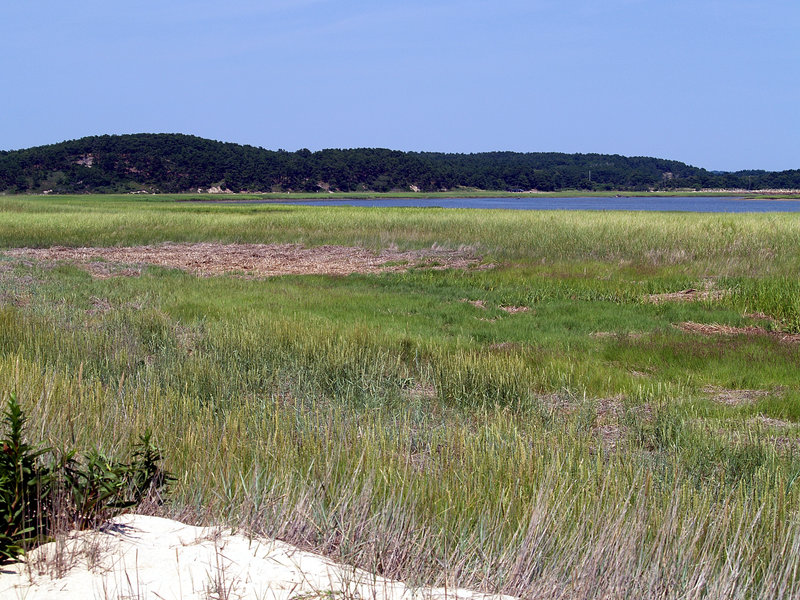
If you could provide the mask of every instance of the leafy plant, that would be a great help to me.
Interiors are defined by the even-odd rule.
[[[23,440],[23,432],[26,420],[16,397],[13,393],[9,398],[3,421],[7,430],[0,454],[0,562],[11,560],[52,532],[56,513],[72,527],[87,528],[111,517],[120,510],[134,506],[146,500],[160,502],[162,492],[172,477],[161,466],[162,455],[155,445],[149,430],[142,434],[134,448],[133,461],[125,462],[111,458],[96,450],[85,453],[79,458],[74,450],[61,453],[59,460],[51,460],[50,464],[43,464],[42,457],[51,451],[43,448],[37,449]]]
[[[40,465],[39,457],[47,451],[43,449],[37,449],[25,442],[22,435],[25,423],[25,419],[15,394],[10,394],[3,420],[8,435],[2,440],[2,452],[0,452],[0,562],[13,558],[22,552],[25,546],[36,541],[41,533],[42,516],[40,512],[43,502],[47,499],[50,488],[50,474],[47,468]]]
[[[130,507],[135,503],[127,499],[125,494],[130,470],[129,465],[109,458],[95,450],[85,454],[82,463],[71,456],[66,462],[62,472],[64,485],[70,505],[70,511],[78,528],[86,528],[111,516],[115,510]]]
[[[160,464],[163,459],[161,452],[155,445],[152,438],[152,433],[150,429],[146,429],[144,433],[140,435],[138,442],[134,445],[133,461],[129,467],[132,498],[132,503],[137,504],[147,500],[153,500],[160,501],[161,494],[168,484],[174,477],[164,470]]]

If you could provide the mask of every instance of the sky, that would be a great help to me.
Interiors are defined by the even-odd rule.
[[[27,0],[2,2],[0,9],[0,149],[11,150],[101,134],[176,132],[273,149],[382,147],[400,150],[456,152],[513,151],[593,152],[674,159],[711,170],[800,169],[800,2],[796,0],[457,0],[141,0],[135,3],[101,0]]]

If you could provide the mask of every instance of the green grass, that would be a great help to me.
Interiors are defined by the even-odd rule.
[[[119,245],[177,241],[340,243],[380,247],[472,246],[495,268],[331,277],[291,276],[254,280],[228,276],[202,277],[151,266],[139,277],[95,279],[75,265],[38,263],[0,256],[0,390],[17,393],[36,431],[51,444],[116,454],[149,426],[177,478],[165,514],[248,527],[387,575],[418,582],[455,584],[531,597],[780,597],[800,594],[793,558],[799,549],[800,346],[769,335],[702,336],[673,326],[686,321],[798,331],[799,220],[791,215],[713,215],[475,211],[207,205],[79,198],[0,198],[1,246]],[[729,293],[706,301],[652,303],[646,296],[709,285]],[[746,402],[721,404],[713,390],[754,391]],[[510,315],[507,306],[528,308]]]

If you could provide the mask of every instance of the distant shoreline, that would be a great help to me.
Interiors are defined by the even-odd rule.
[[[556,192],[503,192],[476,190],[469,191],[437,192],[402,192],[316,193],[255,193],[223,194],[211,193],[189,194],[155,194],[151,195],[169,197],[181,202],[240,202],[244,200],[255,200],[280,202],[286,200],[305,200],[309,201],[399,199],[409,198],[420,199],[464,198],[563,198],[567,197],[608,198],[681,197],[685,196],[702,197],[724,197],[737,196],[744,200],[795,200],[800,199],[800,190],[773,190],[756,192],[741,190],[717,190],[654,192],[613,191],[601,192],[593,192],[581,190],[572,190]]]
[[[33,198],[41,197],[56,198],[86,198],[95,197],[129,199],[133,197],[144,197],[150,201],[211,202],[219,203],[248,201],[275,202],[302,200],[307,201],[405,199],[486,198],[506,198],[510,199],[541,198],[648,198],[671,197],[737,197],[743,200],[800,200],[800,190],[766,190],[752,191],[737,189],[722,189],[658,191],[605,191],[567,190],[556,192],[540,192],[536,191],[510,192],[468,189],[462,190],[434,192],[395,191],[391,192],[223,192],[211,192],[151,193],[143,191],[122,193],[60,194],[14,194],[0,193],[0,197]]]

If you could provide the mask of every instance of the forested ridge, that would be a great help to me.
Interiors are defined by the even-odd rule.
[[[520,191],[597,190],[667,190],[685,188],[800,189],[800,170],[773,172],[762,171],[712,172],[676,161],[655,158],[594,154],[491,152],[468,154],[396,151],[376,148],[276,151],[245,145],[219,142],[182,134],[134,134],[94,136],[21,150],[0,152],[0,193],[91,193],[144,191],[153,192],[193,192],[215,188],[236,192],[409,191],[435,191],[465,188]]]

